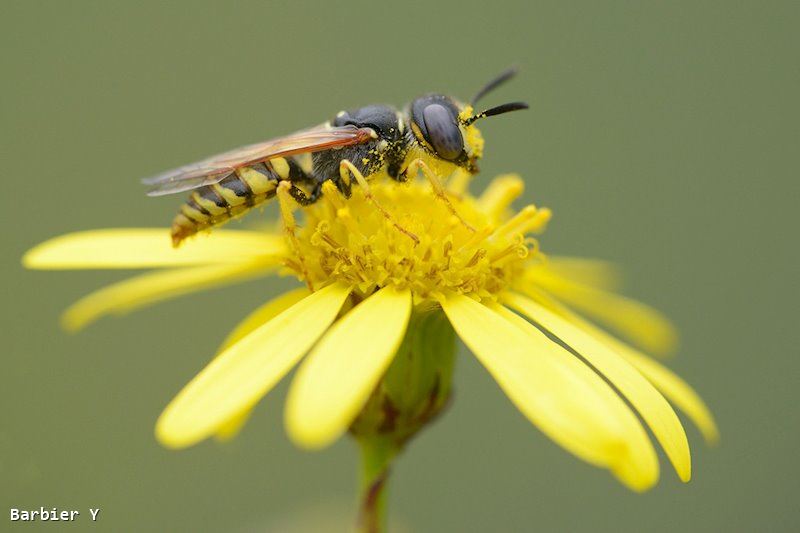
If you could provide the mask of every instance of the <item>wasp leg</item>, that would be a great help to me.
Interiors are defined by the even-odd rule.
[[[342,166],[340,162],[340,174],[338,178],[331,180],[336,186],[340,193],[347,199],[351,198],[352,192],[352,181],[351,183],[349,172],[342,172]]]
[[[341,182],[349,189],[351,185],[350,180],[350,174],[354,177],[362,189],[366,200],[372,204],[396,229],[410,238],[418,245],[421,240],[413,233],[407,230],[394,220],[392,216],[374,197],[366,180],[358,169],[348,160],[345,159],[340,161],[340,165],[339,169]]]
[[[299,205],[307,205],[311,202],[309,197],[301,190],[288,181],[281,181],[277,188],[277,195],[284,228],[288,236],[298,260],[302,276],[309,290],[313,292],[314,288],[305,263],[305,259],[302,253],[296,234],[297,225],[293,212],[294,207],[291,201],[293,198]]]
[[[321,181],[316,183],[309,197],[310,203],[314,203],[321,197],[323,193],[323,189],[324,181]]]
[[[450,212],[454,216],[470,231],[474,233],[476,229],[461,217],[446,194],[444,187],[439,178],[429,166],[421,159],[414,159],[408,166],[406,170],[406,179],[416,176],[420,169],[431,185],[434,192],[438,199],[442,201]]]
[[[288,190],[288,194],[299,204],[302,206],[306,206],[315,203],[320,195],[321,189],[321,185],[316,185],[309,196],[301,189],[291,182],[287,180],[288,181],[281,181],[280,185],[287,184],[289,185],[284,187]]]

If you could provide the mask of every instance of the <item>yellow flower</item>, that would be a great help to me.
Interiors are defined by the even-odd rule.
[[[295,276],[314,291],[301,288],[277,297],[252,313],[229,335],[216,357],[174,398],[157,421],[156,436],[166,446],[179,449],[214,435],[224,439],[235,435],[256,403],[297,364],[301,363],[286,401],[286,427],[291,439],[305,448],[327,446],[350,428],[356,433],[380,430],[388,421],[369,418],[382,409],[369,407],[382,394],[401,405],[411,394],[390,377],[396,353],[415,353],[411,332],[423,327],[424,316],[441,316],[482,363],[517,408],[546,435],[584,461],[610,470],[624,485],[638,491],[651,487],[660,476],[657,457],[641,417],[684,482],[691,476],[690,451],[682,425],[667,400],[686,413],[711,443],[718,435],[708,408],[688,385],[661,364],[578,315],[571,307],[609,327],[642,349],[660,355],[675,348],[675,332],[657,311],[612,293],[618,281],[612,266],[599,261],[544,256],[531,234],[542,232],[551,212],[530,205],[515,213],[509,208],[524,186],[518,177],[509,175],[496,178],[477,199],[465,191],[464,180],[451,182],[449,194],[462,222],[425,183],[374,183],[371,192],[392,218],[378,211],[358,188],[347,201],[331,187],[320,202],[303,209],[305,222],[290,240],[280,232],[216,230],[172,250],[166,229],[103,230],[69,234],[41,244],[25,254],[24,265],[39,269],[113,268],[160,268],[90,294],[64,312],[64,327],[75,330],[107,314],[118,314],[195,290],[277,272]],[[434,411],[416,411],[402,439],[407,438],[444,404],[442,389],[450,387],[446,361],[422,391],[437,402]],[[424,361],[411,373],[423,374]]]

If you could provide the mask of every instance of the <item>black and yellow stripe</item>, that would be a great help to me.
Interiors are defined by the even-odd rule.
[[[217,183],[196,189],[182,206],[180,212],[173,220],[171,232],[173,245],[177,246],[185,239],[199,232],[224,223],[243,214],[252,208],[274,197],[280,181],[297,179],[306,175],[296,162],[286,158],[276,158],[272,160],[240,168]]]

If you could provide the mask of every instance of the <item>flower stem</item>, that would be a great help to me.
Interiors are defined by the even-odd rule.
[[[360,504],[358,522],[358,530],[362,533],[380,533],[385,531],[386,521],[386,504],[387,486],[391,462],[398,452],[397,448],[387,439],[373,437],[358,440],[361,454],[360,491]]]

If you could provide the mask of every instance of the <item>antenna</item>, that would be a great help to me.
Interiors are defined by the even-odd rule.
[[[471,100],[472,106],[487,94],[512,78],[518,73],[518,67],[511,67],[491,80],[482,88],[478,92]]]
[[[522,102],[511,102],[488,109],[465,120],[464,125],[469,126],[477,120],[485,117],[494,116],[518,110],[529,109],[529,104]]]

